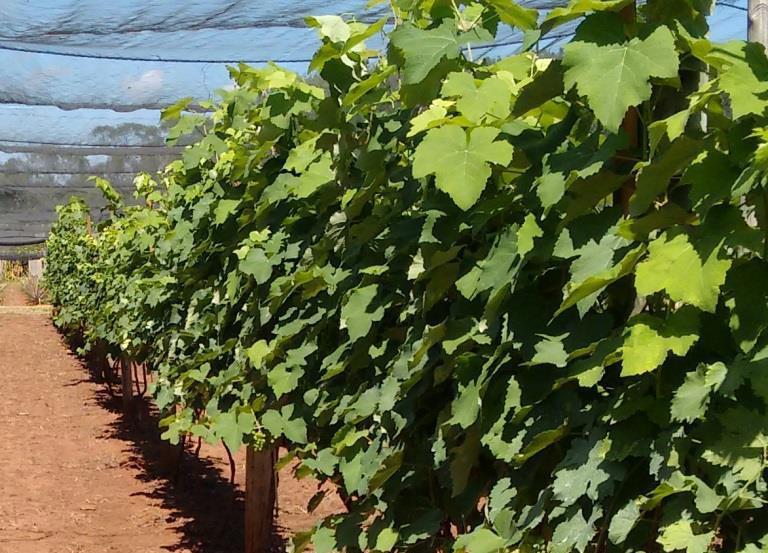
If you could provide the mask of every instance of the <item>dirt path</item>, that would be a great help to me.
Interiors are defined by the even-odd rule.
[[[189,453],[185,454],[177,484],[173,484],[177,451],[158,440],[155,422],[146,418],[140,428],[133,422],[122,419],[117,402],[106,394],[101,386],[90,381],[84,367],[69,351],[45,314],[18,312],[0,313],[0,377],[4,386],[0,399],[0,553],[156,553],[166,551],[180,553],[233,553],[242,551],[242,498],[243,456],[238,456],[238,486],[234,489],[227,480],[226,465],[218,449],[204,447],[200,460]],[[281,474],[279,526],[293,531],[310,527],[316,516],[306,513],[306,502],[317,489],[311,482],[295,481],[288,472]],[[321,513],[330,513],[340,505],[332,503],[321,507]],[[19,301],[13,289],[5,295],[5,302]]]
[[[28,299],[20,283],[13,281],[15,282],[10,282],[4,287],[0,293],[0,305],[11,307],[25,306],[29,304]]]

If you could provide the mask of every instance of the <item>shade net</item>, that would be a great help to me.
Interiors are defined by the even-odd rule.
[[[370,22],[390,15],[388,2],[367,9],[367,0],[266,0],[113,0],[107,3],[94,0],[3,0],[0,4],[0,244],[45,239],[55,216],[55,207],[76,194],[91,202],[98,213],[100,199],[88,177],[96,175],[110,179],[119,190],[129,193],[134,175],[139,171],[154,172],[179,155],[179,149],[166,146],[164,130],[158,126],[159,110],[187,96],[202,100],[213,98],[218,89],[229,86],[228,65],[242,61],[259,66],[270,60],[302,73],[319,44],[316,33],[303,23],[307,15],[339,14]],[[713,17],[713,39],[745,38],[747,0],[720,1]],[[519,31],[502,28],[495,42],[475,49],[478,56],[500,57],[517,51],[524,38]],[[577,21],[542,40],[542,47],[556,50],[574,29]],[[518,0],[522,4],[542,11],[567,3],[563,0]]]

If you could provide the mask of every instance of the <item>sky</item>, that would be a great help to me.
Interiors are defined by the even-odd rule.
[[[129,159],[112,155],[108,166],[105,158],[83,155],[116,150],[91,148],[105,139],[94,135],[94,127],[127,124],[156,125],[159,120],[158,108],[186,97],[209,99],[220,89],[231,85],[226,64],[242,60],[258,66],[270,59],[301,74],[319,43],[315,31],[304,24],[305,15],[340,14],[373,21],[389,14],[387,1],[371,12],[365,10],[366,0],[147,0],[0,0],[0,162],[43,163],[39,157],[25,158],[21,151],[69,152],[67,164],[54,156],[42,156],[56,160],[55,172],[75,167],[68,162],[81,162],[95,170],[102,164],[102,175],[129,187],[131,175],[113,172]],[[0,174],[0,241],[23,237],[43,238],[53,217],[53,207],[74,192],[93,191],[86,174],[5,172]],[[746,37],[746,0],[723,0],[712,17],[712,39],[722,41]],[[141,148],[140,163],[164,163],[156,149]],[[498,58],[516,52],[517,45],[497,46],[488,54]],[[519,32],[502,28],[497,42],[520,41]],[[552,5],[555,0],[517,0],[525,5]],[[91,145],[72,151],[66,144]],[[122,140],[135,144],[136,137],[129,136]]]
[[[7,140],[73,143],[88,142],[92,126],[130,122],[153,124],[158,120],[157,106],[169,104],[182,97],[210,98],[230,81],[224,60],[299,60],[309,58],[317,44],[314,31],[303,26],[303,15],[329,12],[364,15],[365,0],[303,0],[299,2],[287,0],[113,0],[105,6],[102,0],[1,0],[0,9],[0,143]],[[724,6],[728,3],[745,9],[747,0],[720,2],[712,17],[712,38],[718,42],[746,36],[746,10]],[[306,63],[284,63],[288,68],[303,72]],[[498,56],[514,52],[514,45],[493,51]],[[176,61],[128,61],[125,57],[155,60],[160,57]],[[381,11],[363,17],[374,18],[382,15]],[[211,63],[183,63],[203,59]],[[86,107],[100,109],[72,109]]]
[[[727,1],[717,1],[715,11],[710,19],[711,31],[711,39],[717,42],[723,42],[736,39],[747,39],[747,13],[746,8],[749,0],[729,0]]]

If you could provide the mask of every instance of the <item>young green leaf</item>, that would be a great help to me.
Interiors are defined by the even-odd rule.
[[[687,303],[709,312],[714,312],[717,305],[721,287],[724,283],[732,261],[718,258],[719,248],[714,249],[703,263],[700,255],[689,241],[687,235],[681,234],[671,239],[665,234],[650,244],[648,258],[636,267],[636,289],[639,294],[648,295],[663,291],[673,300]]]
[[[429,131],[414,153],[413,172],[414,177],[421,178],[434,174],[437,188],[447,193],[461,209],[468,210],[477,202],[486,186],[491,173],[491,164],[506,165],[512,160],[513,149],[511,144],[495,140],[501,131],[495,128],[481,127],[468,131],[454,126],[445,126]]]

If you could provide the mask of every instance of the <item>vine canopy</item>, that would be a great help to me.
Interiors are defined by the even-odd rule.
[[[310,19],[322,42],[310,65],[323,79],[311,81],[279,65],[232,68],[236,88],[224,93],[210,121],[183,115],[185,102],[164,112],[175,133],[197,129],[203,136],[155,178],[142,175],[136,183],[141,205],[130,205],[102,181],[110,217],[96,227],[81,200],[63,205],[50,239],[47,281],[59,310],[57,324],[154,367],[164,436],[173,442],[190,435],[235,447],[283,441],[300,475],[312,475],[340,494],[348,508],[293,540],[298,551],[312,543],[316,551],[507,552],[759,552],[768,547],[766,499],[768,459],[768,198],[766,174],[768,145],[768,59],[760,45],[709,40],[706,0],[650,0],[633,7],[625,0],[576,0],[544,17],[510,0],[459,2],[398,0],[392,3],[397,26],[332,17]],[[496,39],[505,24],[528,32],[532,47],[490,63],[477,57],[477,45]],[[534,41],[576,20],[578,27],[558,59],[537,56]]]

